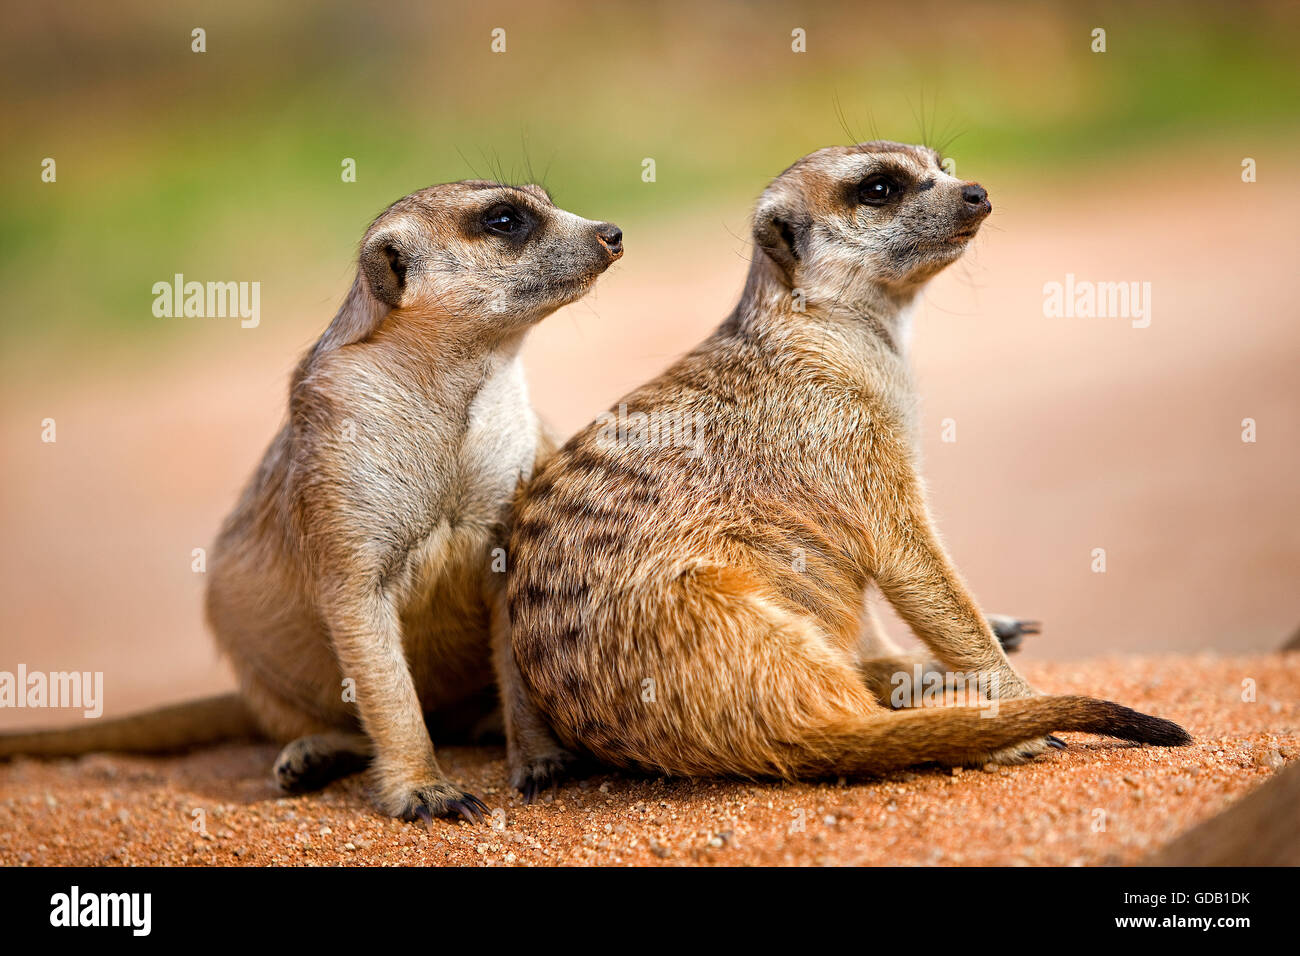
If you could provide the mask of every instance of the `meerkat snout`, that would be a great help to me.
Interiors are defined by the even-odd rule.
[[[620,258],[623,252],[622,241],[622,230],[613,223],[604,222],[597,225],[596,232],[597,238],[611,256],[611,261]]]
[[[983,220],[992,212],[992,205],[988,198],[987,191],[977,183],[967,182],[960,187],[960,195],[962,205],[958,214],[957,228],[947,241],[963,245],[973,238]]]
[[[993,209],[986,190],[977,183],[970,182],[963,185],[961,194],[967,205],[967,215],[978,215],[982,217],[988,215]]]

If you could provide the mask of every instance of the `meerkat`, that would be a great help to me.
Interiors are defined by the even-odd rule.
[[[1023,761],[1043,751],[1053,730],[1080,730],[1169,747],[1190,742],[1181,726],[1100,699],[1040,696],[1012,665],[937,536],[916,464],[917,403],[907,356],[908,315],[926,281],[958,259],[992,209],[985,188],[946,174],[935,151],[888,141],[812,152],[777,177],[763,193],[754,216],[752,263],[740,302],[713,335],[657,378],[620,401],[620,414],[660,425],[624,437],[600,419],[573,437],[525,487],[517,502],[508,579],[508,721],[530,731],[511,758],[512,781],[528,794],[558,778],[575,752],[615,767],[668,775],[767,778],[874,775],[925,762],[952,765]],[[893,709],[879,697],[891,674],[908,665],[864,611],[867,589],[877,587],[928,649],[947,671],[985,675],[984,705]],[[694,423],[694,442],[673,440],[683,422]]]
[[[371,224],[361,243],[357,273],[345,303],[293,373],[286,420],[224,525],[209,560],[206,610],[211,629],[238,676],[240,693],[71,730],[0,737],[0,753],[76,753],[92,749],[163,750],[235,736],[263,736],[285,744],[273,772],[286,791],[312,789],[369,765],[377,808],[404,819],[451,815],[480,819],[486,806],[447,778],[436,759],[429,728],[464,729],[496,706],[489,626],[504,579],[500,562],[511,495],[552,449],[529,402],[519,349],[529,328],[555,310],[582,297],[622,252],[622,232],[611,223],[588,220],[557,208],[542,187],[466,181],[429,187],[395,202]]]

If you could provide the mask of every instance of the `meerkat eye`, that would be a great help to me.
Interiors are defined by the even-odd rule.
[[[484,228],[489,232],[501,235],[513,235],[523,229],[526,224],[524,218],[514,207],[504,204],[500,204],[490,208],[484,215]]]
[[[864,180],[859,187],[858,194],[859,202],[867,205],[880,206],[901,192],[901,186],[896,180],[886,175],[875,175]]]

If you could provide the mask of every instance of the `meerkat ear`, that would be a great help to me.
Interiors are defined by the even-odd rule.
[[[360,269],[373,296],[391,308],[399,307],[405,294],[410,256],[403,237],[398,231],[385,229],[366,239],[360,254]]]
[[[365,340],[377,330],[391,310],[400,306],[406,291],[410,257],[401,233],[385,228],[364,240],[359,257],[358,274],[343,304],[317,345],[317,351],[325,351]]]
[[[788,280],[794,281],[794,272],[803,257],[806,246],[808,227],[805,216],[786,200],[761,203],[755,214],[754,238],[757,245],[782,271]]]

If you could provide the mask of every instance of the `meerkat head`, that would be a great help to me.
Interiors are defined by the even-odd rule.
[[[791,288],[801,289],[809,305],[853,304],[877,290],[897,300],[913,294],[923,283],[959,257],[993,208],[984,189],[976,183],[959,180],[943,170],[939,153],[926,147],[878,141],[847,147],[829,147],[805,156],[776,178],[761,197],[755,212],[754,239]]]
[[[429,187],[400,199],[375,219],[362,240],[359,257],[359,285],[326,337],[333,346],[365,339],[388,318],[399,321],[403,315],[430,316],[464,334],[494,337],[521,331],[562,306],[579,299],[623,252],[621,229],[611,223],[587,220],[556,207],[545,190],[537,185],[512,186],[486,181],[465,181]]]

